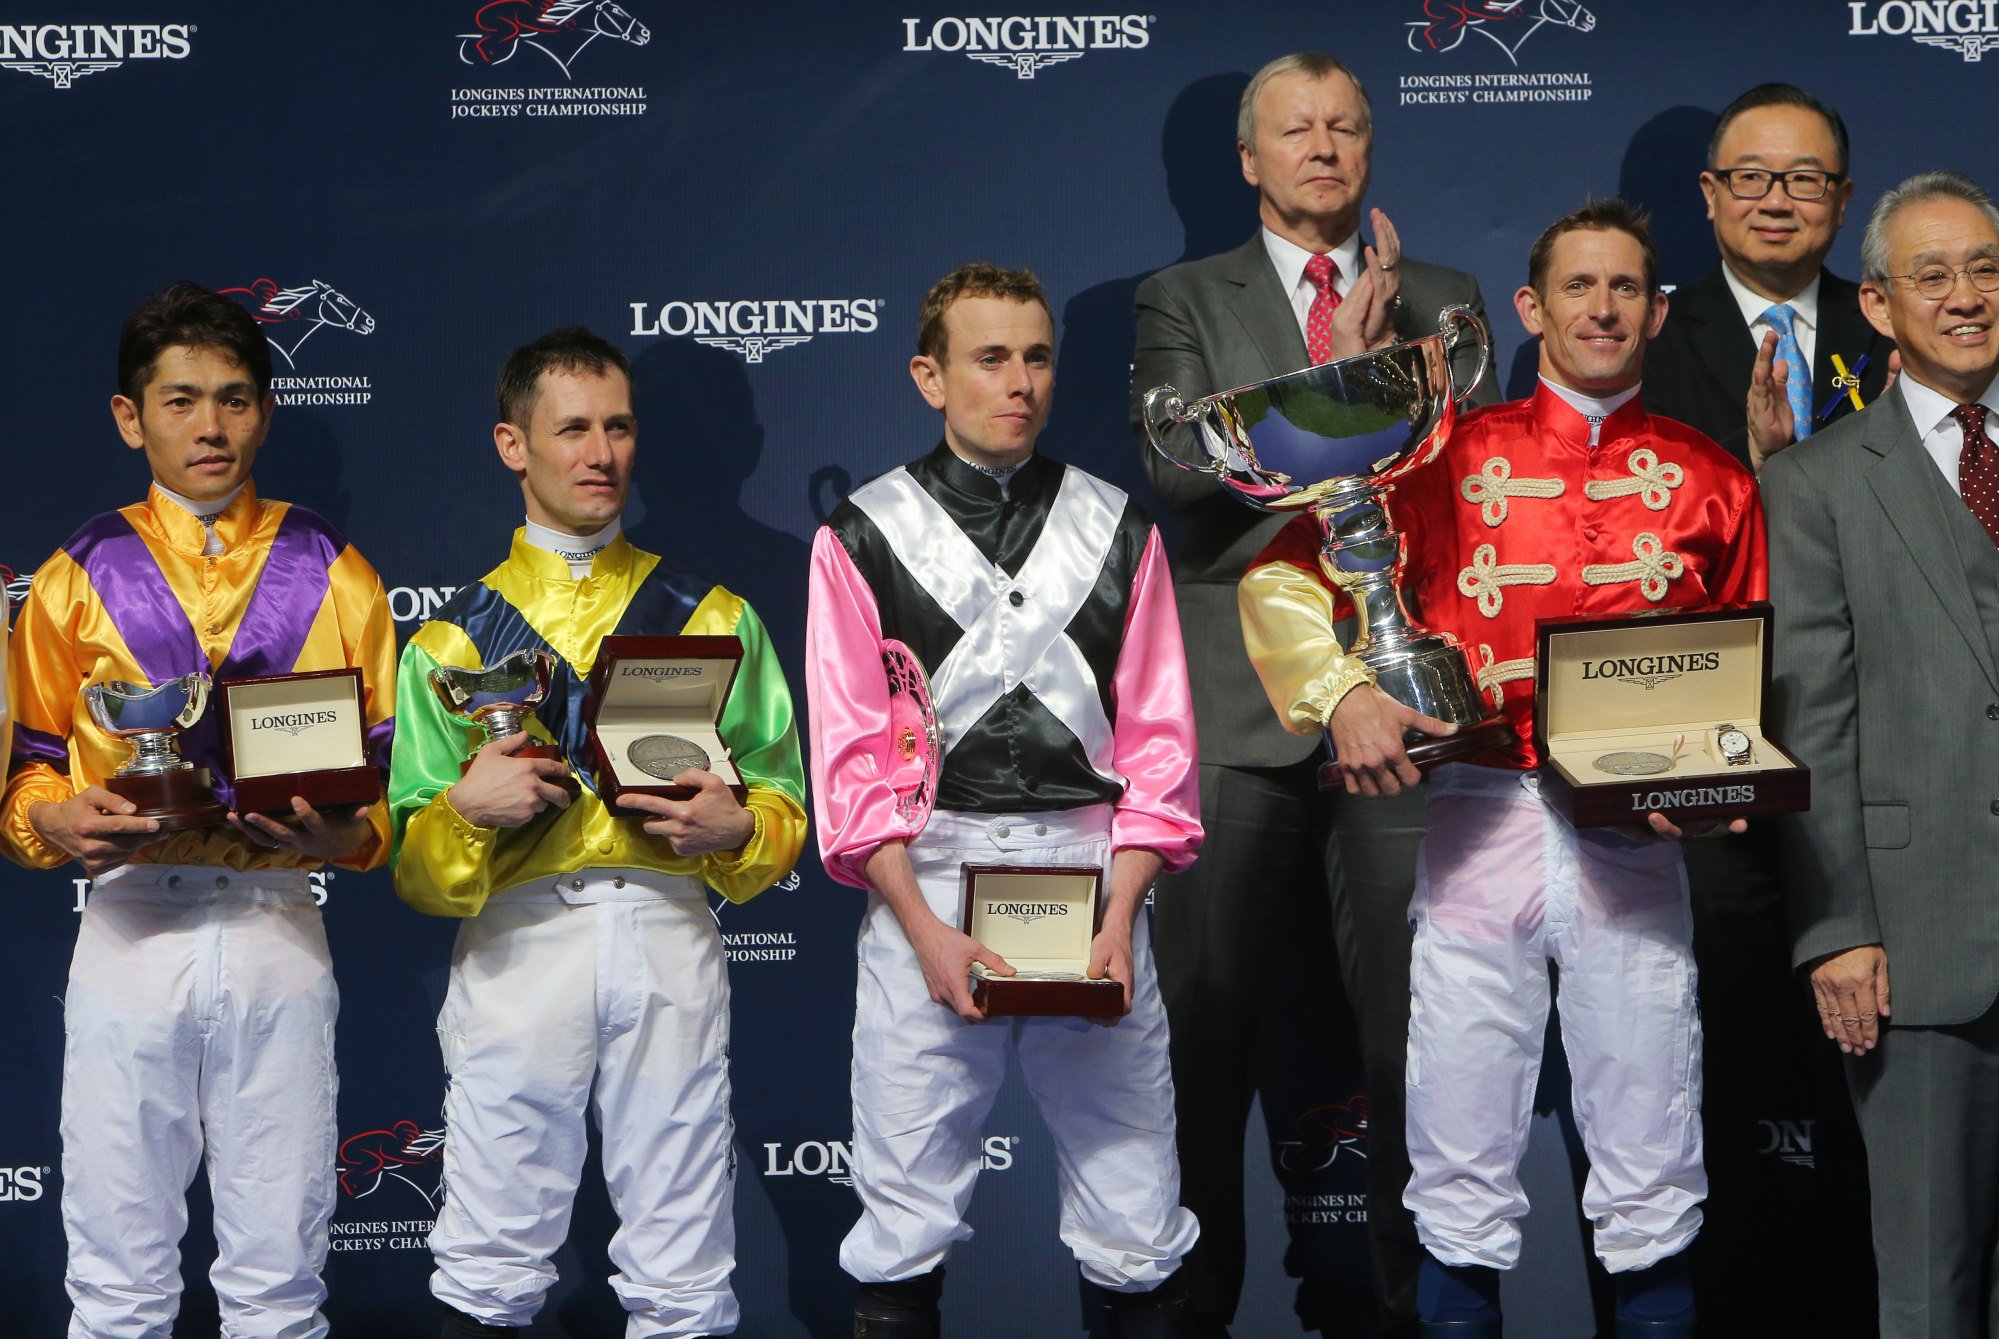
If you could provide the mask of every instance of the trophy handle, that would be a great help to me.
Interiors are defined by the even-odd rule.
[[[1453,391],[1453,401],[1460,408],[1484,381],[1491,364],[1491,340],[1485,325],[1470,308],[1462,304],[1450,304],[1441,309],[1439,315],[1439,332],[1444,335],[1447,354],[1454,351],[1464,337],[1460,327],[1469,327],[1478,342],[1479,356],[1476,372],[1462,392]]]
[[[1165,384],[1150,389],[1144,394],[1142,404],[1142,417],[1150,444],[1157,453],[1179,469],[1193,472],[1195,467],[1175,456],[1165,445],[1160,434],[1161,410],[1165,419],[1177,424],[1186,424],[1196,420],[1188,414],[1183,395],[1173,385]]]

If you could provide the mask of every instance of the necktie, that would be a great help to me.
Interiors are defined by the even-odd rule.
[[[1330,319],[1342,300],[1335,286],[1340,271],[1330,254],[1312,256],[1305,265],[1304,276],[1315,287],[1316,294],[1309,309],[1306,326],[1308,353],[1314,365],[1332,361],[1332,343],[1330,333]]]
[[[1812,376],[1797,339],[1794,326],[1795,310],[1788,304],[1778,304],[1767,309],[1759,319],[1769,324],[1779,336],[1775,356],[1788,365],[1787,395],[1794,418],[1794,438],[1799,441],[1809,436],[1812,428]]]
[[[1995,542],[1999,545],[1999,451],[1984,430],[1988,407],[1981,404],[1958,405],[1951,412],[1963,427],[1963,444],[1959,464],[1959,489],[1962,499]]]
[[[220,513],[197,516],[204,528],[205,533],[204,554],[210,556],[220,555],[223,551],[223,546],[216,528]]]

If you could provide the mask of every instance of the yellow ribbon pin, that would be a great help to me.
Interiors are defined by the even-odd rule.
[[[1856,410],[1864,408],[1859,392],[1860,379],[1857,373],[1849,371],[1840,355],[1835,353],[1830,356],[1836,374],[1832,384],[1837,388],[1843,388]]]

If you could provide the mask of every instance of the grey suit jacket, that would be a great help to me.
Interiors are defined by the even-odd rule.
[[[1778,735],[1813,771],[1812,811],[1782,820],[1796,963],[1876,941],[1886,948],[1894,1024],[1935,1027],[1981,1017],[1999,993],[1999,551],[1922,449],[1900,391],[1892,388],[1867,408],[1775,457],[1760,476],[1771,536],[1770,587],[1777,612],[1775,701]]]
[[[1277,766],[1302,760],[1318,743],[1286,732],[1271,709],[1244,648],[1235,591],[1244,569],[1287,518],[1253,511],[1206,477],[1182,472],[1158,456],[1148,443],[1138,404],[1147,389],[1167,383],[1193,398],[1301,369],[1311,362],[1302,335],[1259,232],[1238,249],[1165,269],[1144,281],[1137,290],[1132,422],[1148,476],[1166,506],[1181,514],[1181,549],[1175,569],[1176,597],[1185,635],[1202,761],[1234,766]],[[1482,295],[1470,275],[1404,258],[1395,331],[1405,338],[1435,333],[1437,311],[1448,303],[1463,303],[1484,317]],[[1489,376],[1476,397],[1478,404],[1497,401],[1495,379]]]

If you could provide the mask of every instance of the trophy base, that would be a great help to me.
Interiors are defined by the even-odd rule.
[[[1495,750],[1503,750],[1511,746],[1515,739],[1513,728],[1503,717],[1496,717],[1461,729],[1458,733],[1449,737],[1419,736],[1405,748],[1408,758],[1421,770],[1426,771],[1437,764]],[[1320,765],[1317,776],[1320,791],[1344,790],[1344,781],[1335,761],[1328,761]]]
[[[531,742],[516,750],[513,756],[518,757],[555,760],[567,764],[567,760],[559,748],[553,745]],[[580,795],[582,786],[572,771],[566,771],[563,776],[552,783],[567,791],[572,797]],[[471,759],[467,759],[461,766],[461,775],[471,766]]]
[[[104,783],[106,790],[138,806],[134,816],[157,820],[160,832],[176,832],[218,825],[224,821],[227,811],[213,796],[209,774],[205,768],[187,768],[163,773],[110,776]]]
[[[1407,757],[1420,769],[1484,752],[1507,749],[1515,743],[1514,727],[1492,710],[1473,679],[1464,653],[1454,638],[1432,632],[1391,647],[1361,649],[1357,654],[1375,671],[1377,687],[1393,699],[1431,717],[1458,725],[1458,733],[1447,737],[1412,735],[1406,746]],[[1334,761],[1322,764],[1317,777],[1321,791],[1344,789],[1344,783]]]

